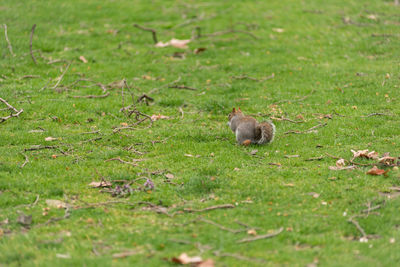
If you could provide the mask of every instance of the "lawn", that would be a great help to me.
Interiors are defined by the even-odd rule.
[[[391,266],[400,261],[400,194],[399,148],[400,7],[388,0],[274,1],[25,1],[2,0],[0,4],[0,99],[0,137],[0,266],[127,266],[175,266],[173,259],[185,253],[191,257],[201,256],[204,266],[231,266]],[[238,146],[227,124],[228,113],[236,106],[259,121],[272,120],[277,128],[275,141],[267,145]],[[166,43],[172,39],[189,40],[186,46],[181,43],[159,48],[148,28],[153,29],[158,42]],[[354,157],[352,151],[366,150],[378,152]],[[366,174],[375,165],[379,168],[378,175]]]

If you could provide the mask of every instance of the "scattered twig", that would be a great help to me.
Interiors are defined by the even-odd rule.
[[[150,93],[147,94],[151,94],[155,92],[161,88],[168,87],[173,85],[177,83],[181,80],[181,76],[179,76],[175,81],[165,84],[158,88],[155,88],[148,92]]]
[[[168,88],[172,88],[181,89],[193,90],[194,91],[198,89],[190,87],[183,85],[171,85],[169,86],[168,87]]]
[[[241,254],[227,253],[220,253],[219,251],[215,251],[214,254],[215,256],[220,257],[230,257],[241,260],[253,262],[262,263],[266,263],[267,261],[263,259],[259,258],[252,258],[240,255]]]
[[[52,88],[52,89],[56,89],[57,87],[60,83],[64,76],[68,70],[71,64],[71,62],[70,62],[65,69],[61,76],[60,75],[57,82]]]
[[[261,229],[257,227],[253,227],[237,220],[233,221],[238,224],[247,228],[248,229],[252,229],[256,230]]]
[[[32,47],[32,42],[34,33],[36,26],[36,25],[35,23],[32,27],[31,31],[30,40],[30,54],[32,59],[35,64],[37,64],[37,62],[33,54]]]
[[[306,159],[305,161],[312,161],[321,160],[325,157],[321,156],[319,157],[314,157]]]
[[[247,228],[243,229],[231,229],[224,226],[213,221],[206,219],[202,217],[199,217],[197,220],[205,223],[213,225],[221,229],[235,234],[238,233],[243,232],[248,230]]]
[[[49,149],[58,149],[58,146],[36,146],[29,148],[25,148],[24,150],[25,152],[30,151],[38,150]]]
[[[137,24],[134,24],[133,26],[144,31],[148,31],[152,33],[153,40],[156,45],[158,43],[156,30],[155,30],[151,28],[146,28]]]
[[[381,113],[370,113],[370,114],[363,116],[359,116],[361,117],[365,117],[363,118],[374,116],[391,116],[389,114]]]
[[[5,24],[3,24],[4,28],[5,38],[7,42],[9,51],[10,51],[10,53],[13,57],[17,56],[13,53],[13,51],[11,43],[8,38],[7,29],[7,25]]]
[[[20,80],[25,79],[40,78],[40,75],[26,75],[22,76],[20,79],[19,77]]]
[[[293,100],[281,100],[277,102],[273,103],[274,104],[276,105],[277,104],[288,102],[294,103],[292,102],[298,102],[304,100],[310,96],[316,91],[314,90],[312,90],[308,95],[304,96],[301,98]]]
[[[170,239],[167,240],[173,242],[180,244],[184,244],[187,245],[192,244],[192,242],[184,240]]]
[[[284,133],[285,135],[288,134],[300,134],[309,133],[315,130],[315,129],[323,127],[327,125],[327,123],[321,123],[319,124],[314,126],[306,130],[302,131],[294,130],[288,131]]]
[[[68,97],[75,98],[89,98],[87,99],[94,98],[105,98],[110,95],[110,92],[108,92],[102,95],[93,95],[77,96],[70,96]]]
[[[50,224],[54,222],[60,221],[66,219],[68,219],[71,215],[70,209],[70,205],[67,204],[65,208],[65,212],[63,217],[54,217],[49,219],[49,220],[44,223],[36,225],[39,227],[40,226],[44,226]]]
[[[179,112],[181,113],[181,117],[183,120],[184,116],[184,112],[182,108],[183,107],[179,107]]]
[[[348,222],[352,223],[358,230],[361,234],[362,235],[362,239],[367,240],[368,240],[368,237],[365,231],[360,225],[354,218],[361,216],[359,215],[353,215],[353,216],[349,218]]]
[[[197,209],[185,208],[184,211],[187,212],[191,212],[189,213],[196,212],[201,212],[208,211],[216,209],[221,209],[234,208],[236,207],[232,204],[221,204],[223,205],[218,205],[209,207],[202,209]]]
[[[250,32],[242,30],[230,29],[207,34],[201,34],[200,29],[200,27],[197,27],[197,31],[198,33],[194,38],[196,39],[204,37],[212,37],[224,35],[234,33],[240,33],[245,34],[257,40],[259,37]]]
[[[141,250],[129,250],[131,251],[127,251],[119,253],[115,253],[111,256],[115,259],[120,258],[124,258],[130,256],[137,255],[135,254],[141,253]]]
[[[273,72],[270,76],[264,77],[260,79],[254,78],[255,77],[250,77],[246,75],[234,76],[230,77],[233,79],[238,79],[240,80],[247,79],[255,81],[260,82],[271,79],[275,77],[275,75]]]
[[[252,242],[257,240],[270,238],[278,235],[282,232],[284,228],[282,227],[273,233],[264,235],[260,235],[253,237],[241,239],[242,240],[237,241],[237,243],[243,243]]]
[[[0,102],[3,102],[8,108],[9,109],[15,112],[16,113],[12,113],[8,116],[4,117],[0,117],[0,123],[1,123],[13,117],[18,117],[24,110],[22,109],[18,110],[7,102],[7,101],[2,98],[0,98]]]
[[[149,105],[148,101],[149,102],[153,102],[154,100],[155,99],[145,94],[144,94],[140,96],[137,101],[138,103],[143,101],[147,104],[145,105]]]
[[[83,135],[84,134],[95,134],[100,132],[100,130],[96,130],[96,131],[87,132],[79,133]]]
[[[29,163],[29,160],[26,154],[22,154],[25,158],[25,159],[24,163],[19,167],[22,168],[28,163]]]
[[[304,121],[295,121],[288,118],[281,116],[283,117],[276,117],[272,116],[271,119],[274,120],[283,121],[287,121],[293,123],[304,123]]]
[[[119,157],[115,157],[117,158],[113,158],[105,160],[105,162],[114,161],[118,161],[122,163],[131,165],[136,166],[137,166],[139,165],[133,162],[143,161],[143,159],[133,159],[132,162],[130,162],[123,160]]]

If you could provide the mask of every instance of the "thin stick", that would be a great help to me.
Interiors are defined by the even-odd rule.
[[[118,161],[122,163],[131,165],[136,166],[137,166],[139,165],[133,162],[130,162],[123,160],[119,157],[115,157],[117,158],[113,158],[105,160],[105,162],[114,161]],[[143,161],[143,159],[133,159],[135,160],[131,160],[134,161]]]
[[[24,163],[19,167],[22,168],[28,163],[29,163],[29,160],[26,154],[22,154],[25,158],[25,159]]]
[[[30,40],[30,54],[32,59],[35,64],[37,64],[37,62],[33,54],[32,47],[32,42],[34,33],[36,26],[36,25],[35,23],[32,27],[31,31]]]
[[[249,238],[245,238],[238,241],[236,242],[239,243],[243,243],[252,242],[257,240],[270,238],[278,235],[282,232],[284,228],[282,227],[273,233],[264,235],[261,235]]]
[[[94,98],[105,98],[110,95],[110,92],[105,93],[107,94],[99,95],[93,95],[77,96],[69,96],[67,97],[74,98],[89,98],[87,99]]]
[[[8,44],[8,48],[12,56],[14,57],[16,56],[13,52],[11,43],[8,38],[7,29],[7,25],[5,24],[3,24],[4,28],[5,36],[5,38]]]
[[[362,238],[366,238],[367,240],[367,235],[363,228],[359,225],[358,220],[357,222],[354,218],[358,216],[359,215],[355,215],[353,216],[347,221],[353,224],[354,226],[355,224],[355,226],[362,235]]]
[[[292,134],[290,133],[297,134],[301,134],[308,133],[318,128],[319,128],[323,127],[327,125],[327,123],[321,123],[319,124],[314,126],[306,130],[302,131],[296,131],[292,130],[284,133],[285,135],[288,134]]]
[[[234,33],[240,33],[248,35],[255,39],[259,39],[259,37],[258,37],[252,33],[245,31],[241,30],[229,29],[230,30],[221,31],[208,34],[202,34],[198,36],[197,37],[197,38],[206,37],[213,37],[223,35]]]
[[[12,113],[8,116],[4,117],[0,117],[0,123],[1,123],[13,117],[18,117],[24,110],[22,109],[18,111],[16,108],[11,105],[5,100],[1,98],[0,97],[0,102],[3,102],[8,108],[9,109],[13,110],[13,111],[17,113]]]
[[[285,121],[287,121],[293,123],[304,123],[304,121],[295,121],[285,117],[279,117],[281,118],[275,117],[271,117],[272,120]]]
[[[259,258],[261,259],[256,258],[252,258],[240,255],[241,254],[225,253],[220,253],[219,251],[215,251],[214,254],[215,256],[220,257],[232,257],[241,260],[255,262],[259,263],[263,263],[267,262],[266,260]]]
[[[57,87],[60,83],[64,76],[68,70],[71,64],[71,61],[67,66],[63,73],[62,74],[58,79],[57,83],[52,87],[52,89],[56,89]]]
[[[374,116],[391,116],[389,114],[381,113],[373,113],[363,116],[359,116],[361,117],[365,117],[363,118]]]
[[[181,89],[193,90],[194,91],[198,89],[190,87],[183,85],[170,85],[172,86],[168,86],[168,88],[172,88]]]
[[[243,232],[248,230],[247,228],[243,229],[231,229],[226,227],[222,225],[207,219],[205,219],[201,217],[200,217],[196,220],[213,225],[221,229],[235,234],[238,233]]]
[[[148,31],[152,33],[153,40],[156,45],[158,43],[156,30],[150,28],[146,28],[137,24],[134,24],[133,26],[144,31]]]
[[[223,205],[218,205],[209,207],[202,209],[195,209],[185,208],[184,211],[187,212],[191,212],[189,213],[196,212],[201,212],[208,211],[216,209],[221,209],[234,208],[236,207],[232,204],[221,204]]]

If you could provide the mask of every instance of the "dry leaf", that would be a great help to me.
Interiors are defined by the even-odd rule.
[[[352,150],[351,151],[353,154],[353,159],[360,157],[363,157],[369,159],[377,159],[378,157],[378,153],[374,151],[369,152],[369,150],[367,149],[365,150],[360,150],[356,151]]]
[[[284,186],[290,187],[294,187],[294,184],[292,183],[287,183],[289,184],[284,184]]]
[[[387,170],[383,170],[376,167],[378,166],[374,166],[374,167],[367,171],[367,174],[372,175],[384,175],[389,171]]]
[[[163,43],[164,42],[159,42],[156,44],[154,45],[157,47],[162,47],[173,46],[173,47],[185,49],[188,48],[187,44],[190,43],[191,40],[190,39],[186,40],[181,40],[173,38],[169,42]]]
[[[338,168],[343,167],[346,165],[345,162],[345,160],[344,159],[340,159],[336,161],[336,165]]]
[[[259,151],[256,149],[254,150],[253,150],[249,153],[252,155],[257,155],[255,154]]]
[[[80,60],[84,63],[88,63],[88,61],[83,55],[79,57],[79,61]]]
[[[200,263],[202,262],[202,258],[200,256],[190,257],[185,253],[182,253],[179,257],[175,258],[177,257],[172,258],[172,261],[176,263],[183,264]]]
[[[174,177],[174,175],[170,173],[166,173],[168,174],[165,174],[165,177],[169,179],[173,179]]]
[[[64,202],[59,200],[47,199],[46,200],[46,204],[51,207],[56,208],[66,208],[67,206],[68,205]]]
[[[156,115],[155,114],[151,116],[151,120],[154,121],[161,119],[167,119],[170,117],[166,116],[160,114]]]
[[[57,138],[51,137],[47,137],[46,136],[45,141],[49,141],[48,142],[57,140]]]
[[[367,18],[373,20],[377,20],[377,16],[378,15],[370,14],[366,16]]]
[[[189,154],[184,154],[184,156],[189,157],[195,157],[193,155]]]
[[[379,158],[379,163],[383,163],[382,164],[390,166],[395,164],[396,160],[396,158],[395,157],[385,156],[381,158]]]
[[[203,52],[207,49],[206,48],[200,47],[201,48],[197,48],[194,50],[194,54],[198,54]]]
[[[281,28],[273,28],[272,30],[275,32],[279,33],[283,33],[285,30]]]
[[[105,187],[110,187],[112,186],[111,182],[105,181],[103,181],[97,182],[94,181],[92,182],[88,185],[94,188]]]

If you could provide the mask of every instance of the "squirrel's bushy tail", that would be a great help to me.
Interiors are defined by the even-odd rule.
[[[275,133],[275,125],[271,122],[262,122],[257,126],[261,131],[260,139],[256,142],[259,144],[270,143],[273,141]]]

